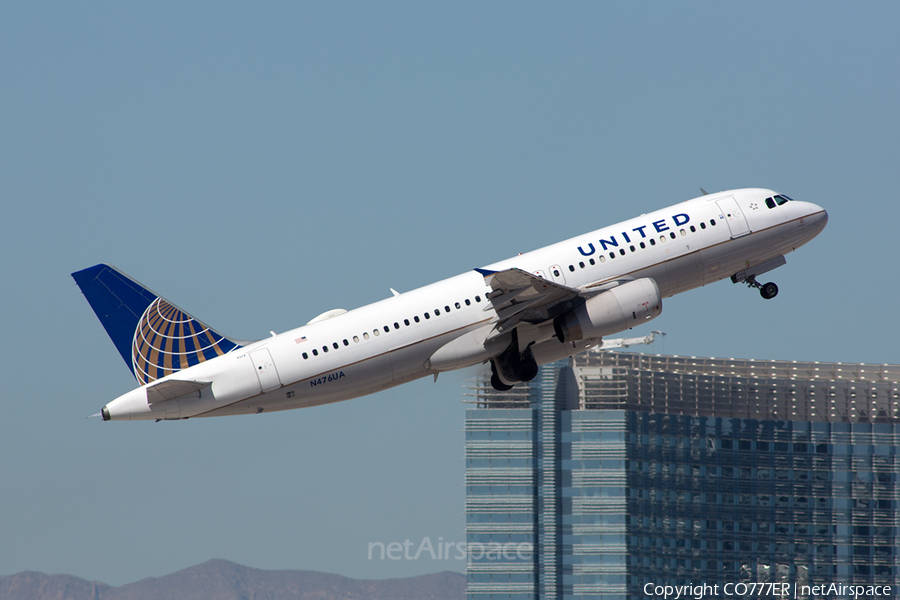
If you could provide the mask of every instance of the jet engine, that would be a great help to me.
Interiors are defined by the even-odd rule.
[[[634,327],[661,315],[662,305],[659,289],[655,281],[649,278],[643,278],[622,284],[590,298],[583,304],[570,311],[559,316],[553,322],[556,338],[562,343],[576,341],[588,338],[598,338]]]

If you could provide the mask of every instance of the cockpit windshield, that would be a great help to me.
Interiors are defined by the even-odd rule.
[[[765,201],[766,206],[771,209],[784,204],[789,201],[793,200],[789,197],[783,194],[779,194],[772,197],[768,197]]]

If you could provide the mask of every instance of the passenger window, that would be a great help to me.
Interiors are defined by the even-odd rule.
[[[408,319],[404,319],[404,323],[406,326],[410,326],[410,321]]]
[[[585,268],[585,263],[583,262],[579,262],[579,267],[583,269]]]
[[[395,322],[394,324],[394,328],[395,330],[399,330],[400,326],[398,322]]]
[[[696,229],[694,225],[691,225],[690,227],[690,231],[693,233],[697,232],[696,231]]]
[[[655,243],[656,245],[655,239],[651,238],[650,237],[649,242],[651,246],[655,246]]]
[[[680,235],[685,236],[686,234],[686,230],[682,228],[681,230],[680,228]]]
[[[590,261],[589,262],[592,266],[596,264],[594,259],[592,258],[588,260]]]
[[[480,303],[481,301],[481,299],[479,295],[476,295],[475,297],[475,301]]]
[[[380,335],[380,331],[378,329],[374,329],[373,332],[373,333],[375,336],[379,336]]]
[[[663,243],[666,241],[666,237],[665,235],[661,235],[660,238],[660,242]]]
[[[705,222],[701,222],[700,225],[701,229],[705,229],[706,228],[706,224]]]
[[[430,313],[427,312],[425,313],[424,314],[425,319],[430,319]]]
[[[630,247],[630,251],[632,252],[636,252],[634,251],[636,250],[634,245],[631,245]]]
[[[554,269],[553,272],[554,276],[558,277],[560,276],[560,272],[556,269]]]
[[[352,340],[353,338],[354,343],[358,343],[359,341],[359,337],[357,336],[353,336]]]
[[[349,346],[349,341],[346,339],[344,339],[343,342],[344,346]]]
[[[458,309],[462,308],[461,307],[460,303],[458,302],[455,303],[455,308]]]
[[[418,316],[414,316],[414,320],[417,324],[418,322],[419,324],[420,320]]]
[[[364,332],[363,336],[364,338],[365,339],[369,339],[369,335],[368,332]]]
[[[339,349],[339,344],[336,342],[333,343],[333,348],[335,349]]]
[[[323,346],[322,348],[323,352],[327,353],[328,352],[328,348],[327,346]]]
[[[312,353],[314,356],[318,356],[318,350],[313,348]]]
[[[624,256],[626,253],[624,249],[620,249],[619,251],[620,255]]]
[[[615,258],[615,254],[614,252],[610,252],[609,255],[610,259],[614,259]]]
[[[384,332],[389,332],[390,330],[389,326],[385,325],[384,327],[383,325]]]
[[[466,306],[470,306],[471,305],[471,301],[467,298],[465,301]]]
[[[308,359],[309,355],[305,352],[303,352],[302,355],[303,359]]]
[[[445,312],[448,313],[450,312],[450,310],[449,306],[445,306]]]
[[[434,315],[437,316],[441,315],[440,314],[440,310],[439,309],[435,309],[434,311]]]
[[[574,266],[573,265],[569,265],[569,268],[570,272],[574,272],[575,270]]]
[[[710,222],[711,227],[716,225],[716,222],[713,218]]]
[[[670,235],[671,239],[676,239],[676,234],[673,232],[671,232]]]
[[[599,257],[600,263],[605,262],[606,258],[605,256],[601,255]]]

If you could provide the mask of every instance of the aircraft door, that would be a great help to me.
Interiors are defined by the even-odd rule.
[[[268,392],[281,386],[281,382],[276,368],[274,362],[268,349],[264,348],[250,353],[250,357],[259,380],[262,392]]]
[[[732,197],[717,200],[716,203],[724,216],[730,231],[732,239],[737,238],[750,233],[750,229],[746,219],[736,200]]]
[[[558,265],[554,265],[549,267],[549,271],[552,279],[552,281],[562,284],[566,283],[562,268]]]

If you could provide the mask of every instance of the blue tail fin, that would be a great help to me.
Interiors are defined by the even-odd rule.
[[[75,280],[129,368],[142,386],[165,376],[241,347],[241,343],[223,336],[113,267],[102,263],[71,274]]]

